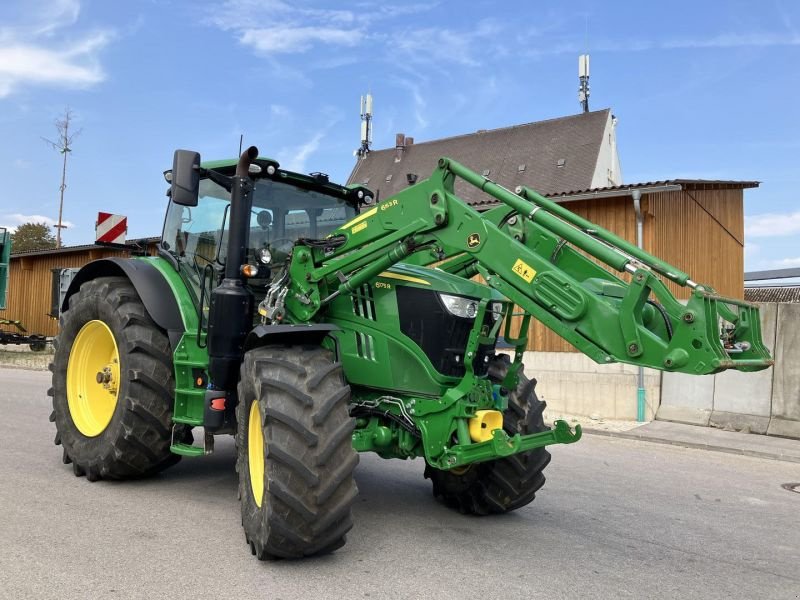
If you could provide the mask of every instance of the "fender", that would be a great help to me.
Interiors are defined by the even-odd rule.
[[[126,258],[105,258],[90,262],[80,269],[71,282],[60,310],[68,310],[70,297],[77,292],[83,283],[104,276],[123,276],[130,280],[141,299],[148,314],[159,327],[167,331],[173,351],[184,332],[183,320],[176,300],[168,283],[157,269],[144,260],[134,260]]]
[[[330,324],[306,324],[293,325],[286,324],[282,325],[259,325],[249,333],[245,341],[244,348],[245,352],[252,349],[267,345],[288,343],[293,344],[305,343],[310,344],[321,344],[324,338],[332,332],[341,330],[338,326]]]

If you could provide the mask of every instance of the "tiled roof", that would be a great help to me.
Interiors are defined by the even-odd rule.
[[[785,286],[769,286],[745,287],[745,300],[752,302],[770,302],[793,303],[800,303],[800,285],[789,285]]]
[[[595,171],[606,125],[609,118],[609,108],[598,111],[499,129],[479,131],[475,133],[406,145],[399,161],[395,160],[397,152],[395,148],[372,151],[363,159],[358,159],[347,183],[364,184],[384,199],[408,187],[406,174],[413,173],[421,180],[430,175],[440,157],[447,156],[512,190],[518,185],[529,186],[544,194],[560,193],[566,190],[589,189]],[[493,203],[493,199],[473,187],[457,180],[456,193],[471,205]]]
[[[673,185],[679,185],[684,189],[690,190],[713,189],[743,189],[754,188],[760,185],[760,181],[722,180],[688,179],[671,179],[656,181],[605,187],[579,190],[561,191],[554,193],[548,193],[543,195],[557,200],[560,196],[573,196],[578,195],[601,194],[609,196],[614,195],[608,192],[621,191],[626,191],[631,189],[654,188]]]
[[[83,244],[85,245],[66,246],[56,249],[57,248],[29,251],[16,253],[12,251],[11,257],[15,258],[19,257],[78,252],[96,249],[108,249],[110,246],[95,244]],[[145,246],[156,243],[162,238],[159,237],[149,237],[145,238],[140,238],[130,239],[126,241],[125,246],[129,246],[133,250],[137,246]]]

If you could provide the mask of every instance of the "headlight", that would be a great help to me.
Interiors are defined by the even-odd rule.
[[[272,257],[270,250],[266,248],[261,248],[258,252],[258,259],[262,264],[267,265],[271,263]]]
[[[438,294],[448,312],[456,316],[464,318],[474,319],[478,311],[478,302],[473,299],[463,297],[444,294]]]

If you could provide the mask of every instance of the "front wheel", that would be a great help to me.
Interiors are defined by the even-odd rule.
[[[550,460],[550,453],[544,448],[540,448],[493,461],[469,465],[465,468],[446,471],[426,466],[425,477],[432,480],[434,496],[448,506],[467,514],[483,515],[510,512],[530,503],[545,481],[543,471]],[[539,400],[535,393],[536,380],[530,380],[520,372],[517,389],[510,392],[508,408],[503,415],[503,428],[509,435],[538,433],[549,429],[543,422],[544,402]],[[496,383],[503,381],[511,362],[507,355],[496,355],[489,364],[489,376]]]
[[[237,466],[242,517],[246,541],[258,559],[294,558],[331,552],[345,544],[345,535],[352,527],[351,509],[357,494],[353,473],[359,459],[350,440],[355,423],[348,413],[350,390],[343,377],[341,365],[333,360],[332,352],[317,346],[287,347],[268,346],[247,352],[242,366],[237,409]]]

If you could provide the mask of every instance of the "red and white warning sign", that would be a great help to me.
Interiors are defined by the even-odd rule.
[[[99,212],[96,224],[96,241],[99,243],[120,244],[124,244],[127,231],[127,217],[103,212]]]

